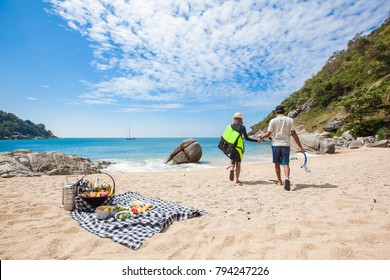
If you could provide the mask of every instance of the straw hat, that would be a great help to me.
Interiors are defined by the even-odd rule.
[[[233,117],[233,119],[234,119],[238,118],[243,120],[243,117],[241,113],[237,112],[236,112]]]

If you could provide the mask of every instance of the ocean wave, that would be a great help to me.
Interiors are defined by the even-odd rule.
[[[201,170],[214,168],[214,166],[207,162],[194,163],[175,165],[169,164],[165,164],[163,160],[150,160],[138,161],[140,162],[121,160],[123,161],[118,161],[114,162],[102,171],[107,172],[113,173],[124,172],[157,172],[174,171],[178,171],[182,170],[189,171]]]
[[[215,158],[209,161],[207,159],[198,163],[178,164],[165,164],[165,160],[161,159],[151,159],[135,161],[128,160],[122,159],[123,160],[113,159],[106,159],[104,160],[112,162],[112,164],[102,171],[111,173],[132,172],[149,172],[186,171],[190,171],[203,170],[210,169],[222,166],[226,166],[230,165],[230,159],[226,157],[221,157]],[[272,162],[272,157],[268,155],[249,155],[244,157],[243,164],[248,164],[266,162]]]

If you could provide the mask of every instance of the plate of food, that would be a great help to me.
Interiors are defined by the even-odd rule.
[[[154,207],[155,206],[151,204],[147,204],[143,202],[138,201],[134,201],[132,202],[131,203],[131,208],[129,210],[134,214],[139,214],[153,209]]]
[[[133,214],[131,211],[127,210],[125,211],[121,211],[115,214],[115,218],[118,220],[123,221],[130,219]]]
[[[137,201],[133,201],[130,203],[131,207],[133,207],[137,208],[143,206],[145,203],[143,201],[135,200]]]
[[[115,206],[111,206],[113,207],[113,211],[115,212],[119,212],[129,210],[129,207],[128,207],[121,205],[113,205]]]

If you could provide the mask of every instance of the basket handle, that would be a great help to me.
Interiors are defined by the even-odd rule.
[[[80,190],[79,190],[78,186],[80,185],[82,181],[86,176],[90,175],[92,174],[87,174],[83,176],[71,187],[76,187],[76,193],[78,194]],[[113,183],[113,189],[112,194],[116,193],[115,192],[115,181],[113,177],[109,174],[104,172],[100,172],[97,174],[104,174],[111,178],[111,179]]]

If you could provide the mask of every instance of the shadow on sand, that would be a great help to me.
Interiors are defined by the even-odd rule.
[[[297,191],[310,188],[325,189],[339,188],[338,187],[338,186],[327,183],[319,185],[315,184],[297,184],[293,186],[292,187],[291,191]],[[242,184],[245,185],[273,185],[278,186],[283,188],[283,186],[278,184],[278,181],[276,180],[271,180],[267,181],[263,180],[257,180],[253,181],[242,181]]]
[[[296,184],[292,191],[298,191],[304,189],[312,188],[323,189],[338,188],[338,186],[327,183],[321,185],[311,184]]]
[[[243,185],[275,185],[277,181],[270,180],[270,181],[257,180],[255,181],[243,181]]]

